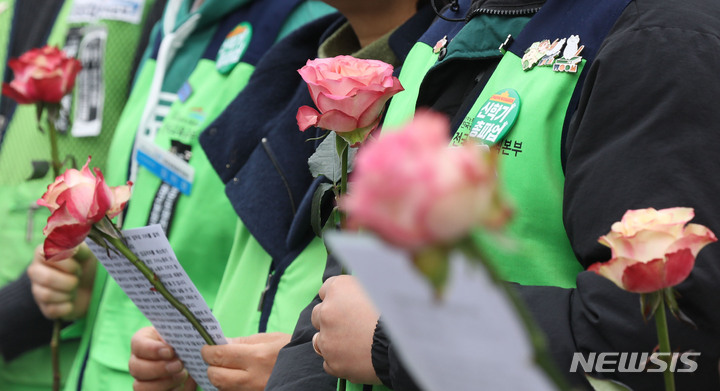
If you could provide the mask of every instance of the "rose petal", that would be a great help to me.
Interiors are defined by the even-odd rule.
[[[607,262],[598,262],[591,265],[587,270],[602,276],[610,280],[622,289],[626,289],[623,280],[623,275],[627,267],[638,262],[632,259],[619,257],[620,258],[614,258]]]
[[[77,74],[81,71],[82,67],[81,63],[77,60],[71,58],[66,60],[62,65],[62,84],[61,86],[63,95],[65,95],[74,88],[74,86]]]
[[[666,252],[671,253],[683,249],[689,249],[694,257],[696,257],[700,250],[707,245],[717,241],[715,234],[706,227],[698,224],[688,224],[685,228],[682,237],[667,248]]]
[[[58,196],[57,201],[61,206],[60,209],[64,207],[75,220],[80,223],[87,223],[91,209],[95,191],[95,185],[83,183],[69,188],[64,191]]]
[[[73,255],[74,249],[85,240],[91,229],[91,225],[79,224],[71,224],[69,225],[62,225],[55,228],[48,234],[44,243],[44,250],[47,261],[57,261],[65,259]]]
[[[624,257],[635,259],[642,261],[647,261],[663,257],[666,251],[678,238],[667,232],[657,231],[647,229],[637,232],[632,236],[628,237],[614,231],[600,238],[599,242],[611,248],[613,258]]]
[[[300,131],[304,131],[308,128],[312,126],[316,126],[320,115],[316,110],[308,106],[301,106],[298,110],[296,116],[296,120],[298,124]]]
[[[354,131],[358,128],[356,119],[336,110],[332,110],[324,113],[319,116],[316,126],[323,129],[328,129],[338,133]]]
[[[110,209],[108,209],[107,214],[109,218],[113,218],[119,214],[125,207],[131,195],[131,188],[133,184],[131,181],[128,181],[126,186],[119,186],[111,188],[113,195],[113,203]]]
[[[380,116],[384,110],[385,105],[389,99],[397,93],[404,90],[397,79],[393,79],[397,82],[393,87],[385,91],[383,95],[367,108],[358,119],[358,122],[361,126],[376,120]]]
[[[695,257],[689,249],[683,249],[666,255],[664,275],[664,288],[674,286],[685,280],[691,272],[695,263]]]
[[[14,100],[19,104],[30,104],[36,102],[32,98],[27,95],[26,91],[21,90],[11,83],[12,84],[2,83],[2,94],[5,95]]]
[[[334,95],[322,93],[318,96],[317,106],[320,112],[326,112],[332,110],[337,110],[345,114],[354,118],[359,118],[367,109],[373,105],[375,101],[382,98],[383,94],[382,92],[375,92],[361,91],[352,96]]]
[[[67,91],[63,90],[63,76],[58,72],[54,77],[32,78],[28,81],[28,86],[30,93],[37,97],[39,101],[50,103],[59,103]]]
[[[111,207],[113,203],[113,193],[105,182],[101,171],[97,168],[95,168],[96,180],[94,188],[94,193],[91,202],[87,219],[93,223],[100,221]]]
[[[622,284],[627,291],[638,293],[648,293],[657,291],[666,287],[665,282],[665,259],[655,259],[648,262],[638,262],[625,268],[622,278]]]

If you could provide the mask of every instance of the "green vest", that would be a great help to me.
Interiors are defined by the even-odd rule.
[[[545,285],[572,287],[577,273],[582,270],[572,251],[562,223],[562,194],[564,178],[560,161],[560,147],[565,111],[576,85],[579,74],[553,72],[551,67],[537,67],[530,72],[523,71],[520,58],[507,51],[454,137],[459,138],[468,131],[480,109],[490,96],[506,88],[516,89],[522,101],[518,119],[509,134],[499,144],[499,176],[503,195],[514,207],[513,217],[502,233],[504,240],[488,232],[478,230],[474,237],[504,279],[528,285]],[[528,21],[528,17],[506,18],[481,14],[472,19],[449,44],[447,56],[434,67],[442,67],[442,62],[460,58],[489,58],[498,56],[498,41],[509,34],[517,35]],[[401,78],[413,79],[406,85],[412,85],[425,76],[421,73],[401,74]],[[414,104],[390,105],[390,111],[414,108]],[[390,112],[389,117],[409,117],[407,113]],[[416,47],[426,45],[419,43],[411,53],[421,50]]]
[[[223,278],[219,288],[213,312],[219,321],[226,336],[231,337],[248,336],[259,332],[261,312],[259,308],[271,271],[271,258],[244,226],[239,219],[233,246]],[[267,323],[266,332],[277,332],[292,333],[300,313],[315,296],[322,284],[322,276],[325,268],[326,250],[320,238],[315,238],[282,274]]]
[[[544,285],[568,288],[575,286],[575,277],[582,269],[573,252],[562,221],[562,210],[564,175],[561,164],[561,137],[567,109],[585,61],[581,62],[577,73],[554,72],[552,67],[536,67],[530,71],[524,71],[519,57],[508,50],[504,55],[483,90],[455,135],[455,141],[471,130],[472,122],[489,97],[507,88],[516,90],[521,100],[519,115],[509,133],[497,143],[498,163],[498,175],[503,196],[513,205],[513,216],[500,234],[508,240],[499,240],[496,235],[480,230],[476,232],[475,239],[497,269],[502,278],[525,285]],[[468,35],[459,35],[453,43],[459,46],[467,43],[466,39],[483,28],[481,18],[475,18],[466,27]]]

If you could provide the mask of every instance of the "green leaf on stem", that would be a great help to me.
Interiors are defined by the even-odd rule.
[[[663,290],[663,295],[665,296],[665,300],[671,313],[675,318],[688,325],[692,327],[696,330],[698,329],[697,325],[693,322],[691,318],[686,315],[679,307],[677,300],[678,293],[671,287],[670,287]]]
[[[343,138],[349,145],[353,145],[365,142],[368,137],[372,137],[370,135],[371,130],[375,128],[378,124],[380,122],[381,116],[378,117],[373,123],[368,126],[364,128],[359,128],[349,132],[338,133],[339,137]]]
[[[42,114],[45,108],[45,104],[42,102],[38,102],[35,104],[36,110],[36,116],[38,124],[42,122]],[[43,133],[44,133],[42,128],[40,126],[39,128],[42,134]]]
[[[44,178],[47,174],[50,168],[50,162],[45,160],[31,160],[32,168],[32,172],[28,180],[32,180],[37,179]]]
[[[312,156],[308,160],[309,169],[313,177],[324,176],[334,183],[340,182],[341,176],[341,165],[340,156],[337,151],[336,142],[337,137],[335,132],[330,132],[326,138],[321,142]],[[350,148],[349,153],[349,157],[350,163],[348,168],[349,172],[352,171],[352,161],[358,148]]]
[[[329,183],[321,183],[315,191],[313,195],[311,206],[311,225],[314,232],[318,237],[322,237],[322,233],[323,229],[322,224],[322,205],[326,195],[334,188],[334,185]]]
[[[643,317],[644,321],[648,322],[648,319],[652,318],[662,301],[662,295],[657,292],[651,292],[653,293],[641,294],[640,295],[641,313]]]
[[[584,375],[595,391],[632,391],[629,387],[623,384],[616,381],[610,380],[599,379],[592,377],[588,375]]]
[[[71,163],[70,167],[74,169],[77,169],[77,161],[75,157],[71,155],[66,155],[65,159],[63,160],[61,164],[63,167],[67,166],[68,161],[70,163]]]
[[[449,252],[447,248],[436,246],[432,246],[424,249],[413,254],[413,262],[421,273],[428,279],[434,290],[437,300],[442,297],[447,282],[449,270],[449,261],[448,263]]]

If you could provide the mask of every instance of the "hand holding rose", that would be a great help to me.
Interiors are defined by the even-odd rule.
[[[372,362],[371,353],[374,331],[379,317],[379,313],[359,283],[354,277],[345,275],[328,278],[319,291],[319,296],[323,301],[315,306],[312,312],[312,325],[320,331],[313,336],[313,342],[321,354],[324,360],[323,367],[328,374],[360,384],[381,384],[380,380],[376,375]]]
[[[43,315],[49,319],[73,320],[84,316],[88,308],[92,292],[97,261],[92,257],[85,259],[79,259],[77,253],[67,259],[55,262],[46,262],[42,246],[38,246],[35,251],[34,258],[27,271],[31,284],[32,294]],[[82,245],[85,252],[89,252],[86,246]]]

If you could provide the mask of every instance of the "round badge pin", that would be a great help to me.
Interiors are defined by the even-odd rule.
[[[470,127],[469,137],[473,138],[482,143],[488,145],[493,145],[502,140],[513,127],[518,117],[520,109],[521,103],[520,97],[516,90],[509,88],[499,91],[491,96],[481,107]]]
[[[235,27],[226,37],[219,49],[216,60],[216,69],[222,74],[229,74],[240,60],[245,53],[248,47],[252,37],[252,26],[247,22],[242,22]]]

